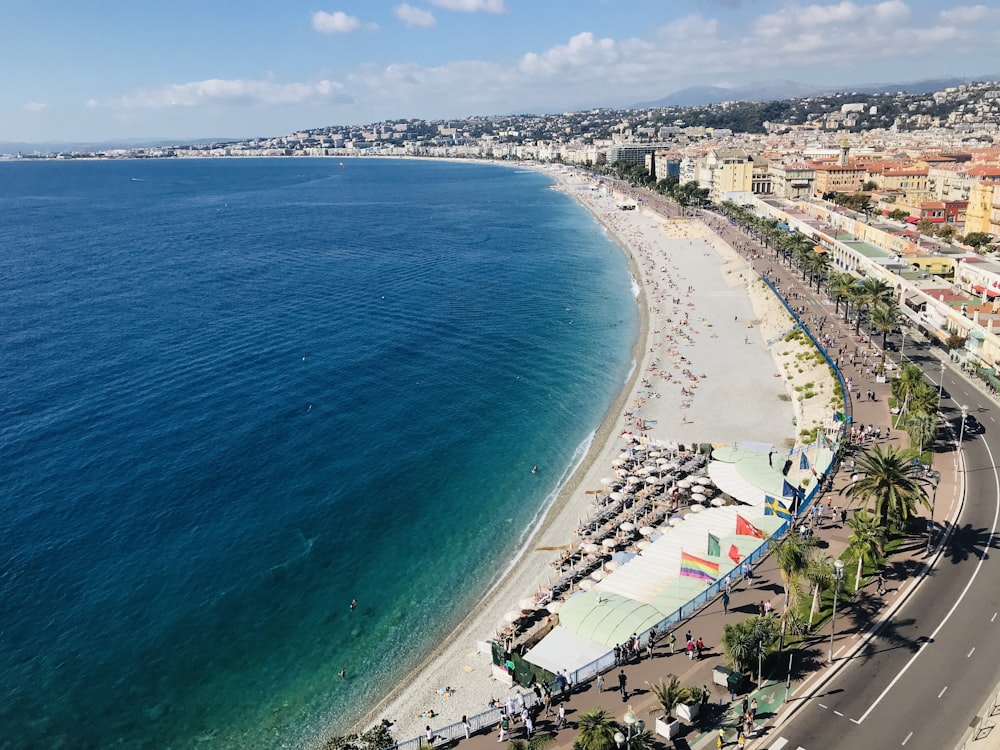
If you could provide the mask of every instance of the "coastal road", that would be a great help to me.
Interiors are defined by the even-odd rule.
[[[960,419],[959,403],[967,405],[985,427],[984,434],[964,435],[966,498],[965,506],[930,574],[879,633],[857,651],[837,674],[786,723],[777,728],[757,746],[774,750],[905,747],[909,750],[948,750],[956,746],[1000,678],[1000,566],[992,555],[1000,512],[1000,483],[996,460],[1000,455],[1000,426],[995,403],[958,374],[946,369],[943,389],[955,398],[941,404],[946,419]],[[845,613],[863,627],[865,597]],[[889,589],[916,583],[912,577],[887,581]],[[858,638],[838,648],[845,659]],[[941,371],[929,373],[936,379]]]

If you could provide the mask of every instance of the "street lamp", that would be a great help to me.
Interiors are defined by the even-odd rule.
[[[630,704],[627,711],[623,717],[623,721],[626,726],[627,735],[619,731],[615,733],[614,740],[618,748],[624,747],[629,750],[631,740],[633,737],[633,727],[636,735],[643,730],[643,722],[639,720]]]
[[[835,592],[831,625],[831,631],[828,661],[833,662],[833,646],[835,631],[835,623],[837,603],[840,585],[844,578],[845,570],[845,566],[842,560],[838,559],[834,561],[834,572]]]
[[[936,492],[940,479],[938,476],[932,476],[931,481],[933,489],[932,496],[932,502],[930,516],[927,525],[927,554],[930,555],[931,551],[932,538],[934,525],[934,516],[936,501]]]
[[[964,438],[964,433],[969,407],[966,405],[961,405],[961,422],[960,429],[957,446],[960,448]]]

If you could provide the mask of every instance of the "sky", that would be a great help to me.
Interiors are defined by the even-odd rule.
[[[780,0],[368,0],[87,0],[5,0],[0,6],[0,142],[51,143],[276,136],[311,128],[409,118],[443,119],[469,116],[575,111],[601,107],[625,107],[695,85],[730,86],[780,79],[828,85],[915,81],[946,76],[976,77],[1000,72],[1000,3],[952,2],[948,0],[844,0],[840,2]]]

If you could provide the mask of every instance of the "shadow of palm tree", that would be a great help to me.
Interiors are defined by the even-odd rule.
[[[943,556],[954,564],[958,564],[974,557],[981,559],[987,557],[989,548],[996,548],[998,543],[989,530],[984,528],[974,528],[969,524],[956,528],[943,551]]]
[[[911,652],[916,652],[927,639],[925,635],[913,634],[917,637],[912,637],[907,630],[911,631],[917,623],[915,619],[909,618],[907,619],[887,623],[874,637],[867,639],[857,656],[866,662],[877,654],[903,648]]]

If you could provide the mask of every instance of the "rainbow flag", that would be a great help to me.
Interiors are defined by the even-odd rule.
[[[709,581],[713,581],[718,577],[719,569],[719,564],[710,562],[694,556],[682,551],[681,556],[680,576],[684,576]]]

